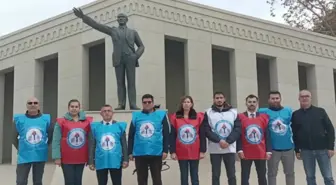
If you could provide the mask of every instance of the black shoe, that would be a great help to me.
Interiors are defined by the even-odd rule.
[[[120,105],[113,110],[125,110],[125,106],[122,106]]]
[[[136,106],[132,106],[131,105],[130,110],[140,110],[140,108],[135,105]]]

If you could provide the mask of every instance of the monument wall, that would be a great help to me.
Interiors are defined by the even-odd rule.
[[[141,96],[146,93],[154,94],[155,102],[173,112],[182,94],[190,94],[194,99],[196,109],[202,111],[211,105],[213,91],[220,90],[229,95],[228,100],[241,111],[245,111],[245,97],[249,94],[259,95],[264,105],[268,90],[279,90],[283,95],[283,104],[298,109],[298,91],[305,88],[312,91],[314,104],[325,108],[335,123],[335,85],[334,77],[336,66],[336,39],[314,33],[302,31],[278,24],[201,5],[182,0],[106,0],[97,1],[82,7],[83,12],[97,21],[110,26],[116,25],[116,15],[121,12],[126,13],[129,17],[128,27],[137,30],[145,46],[145,51],[140,60],[140,66],[136,72],[137,104],[141,106]],[[93,105],[95,100],[117,106],[116,82],[114,69],[112,65],[112,54],[113,48],[111,38],[88,27],[70,11],[0,38],[0,120],[11,120],[11,115],[4,111],[9,107],[13,106],[13,113],[21,113],[25,111],[25,102],[30,96],[35,96],[41,101],[42,109],[53,113],[53,119],[57,116],[62,116],[67,110],[67,102],[74,98],[79,99],[84,110],[94,111],[98,105]],[[8,73],[13,73],[13,97],[5,93],[5,82],[11,83]],[[14,155],[15,151],[8,142],[1,138],[3,150],[11,149]],[[0,134],[6,132],[10,123],[2,121],[0,125]],[[12,106],[3,100],[12,98]],[[7,85],[7,90],[12,85]]]

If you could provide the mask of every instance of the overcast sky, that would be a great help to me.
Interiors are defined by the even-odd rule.
[[[0,0],[0,36],[4,35],[38,22],[65,12],[70,10],[74,7],[82,6],[96,0]],[[269,6],[266,2],[266,0],[189,0],[191,1],[215,7],[222,9],[247,15],[255,17],[280,23],[284,22],[281,17],[281,13],[285,11],[278,6],[277,14],[278,13],[277,17],[271,17],[269,14]]]

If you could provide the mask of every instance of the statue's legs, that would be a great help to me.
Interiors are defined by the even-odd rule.
[[[117,66],[115,66],[115,71],[117,83],[117,87],[118,101],[118,108],[117,106],[116,110],[123,110],[125,109],[126,99],[126,95],[125,78],[125,66],[124,62],[122,62]]]
[[[123,110],[125,109],[126,99],[126,93],[125,78],[125,74],[126,72],[127,82],[127,86],[128,96],[130,108],[132,110],[137,110],[139,109],[136,104],[136,89],[135,84],[136,68],[135,63],[136,65],[136,61],[135,57],[131,56],[123,56],[121,60],[119,65],[115,66],[115,70],[117,82],[118,101],[118,107],[114,110]]]
[[[126,68],[127,86],[128,96],[130,109],[133,110],[137,110],[139,109],[136,104],[136,83],[135,85],[136,79],[136,61],[134,58],[130,58],[126,63],[125,68]]]

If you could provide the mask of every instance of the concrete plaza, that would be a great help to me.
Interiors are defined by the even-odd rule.
[[[64,184],[62,172],[61,168],[57,167],[51,163],[46,165],[44,179],[44,185],[60,185]],[[177,162],[169,160],[167,161],[171,168],[167,171],[162,172],[164,185],[176,185],[180,184],[179,179],[179,170]],[[0,165],[0,177],[2,180],[1,184],[11,185],[15,185],[15,165]],[[203,160],[201,161],[199,174],[200,176],[200,185],[211,185],[211,167],[209,159],[209,155]],[[123,185],[136,185],[136,175],[132,175],[134,168],[134,163],[130,162],[130,167],[124,170],[123,179]],[[301,185],[306,184],[305,178],[305,174],[303,168],[302,161],[296,161],[295,166],[296,180],[296,184]],[[83,185],[92,185],[97,184],[95,173],[86,168],[83,178]],[[278,181],[277,181],[279,185],[285,185],[285,177],[282,171],[282,166],[280,163],[279,170]],[[254,166],[252,166],[250,184],[253,185],[257,185],[257,179],[256,172]],[[237,184],[240,184],[240,163],[237,161],[236,166]],[[226,174],[225,169],[223,164],[222,169],[221,184],[227,184],[226,178]],[[317,166],[317,184],[320,185],[324,184],[318,168]],[[332,159],[332,165],[335,170],[336,168],[336,161]],[[32,185],[31,178],[31,173],[28,185]],[[152,185],[150,178],[149,185]],[[335,171],[334,169],[333,173],[335,178]],[[111,184],[111,181],[108,182]]]

